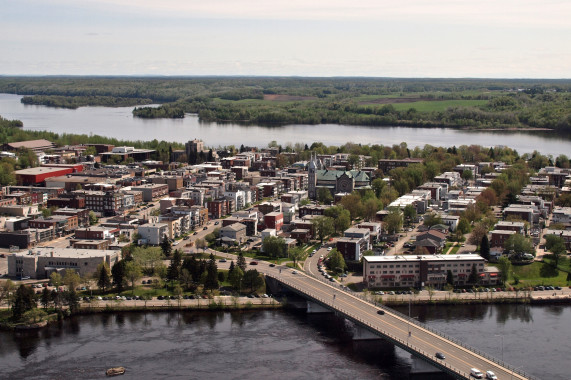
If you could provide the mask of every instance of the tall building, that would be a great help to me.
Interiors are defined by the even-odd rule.
[[[204,142],[201,140],[196,139],[189,141],[185,144],[185,148],[187,157],[189,157],[192,155],[196,155],[199,153],[204,151]]]

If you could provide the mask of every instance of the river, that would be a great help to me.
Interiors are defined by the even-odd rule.
[[[106,368],[123,365],[128,370],[123,378],[144,379],[165,378],[210,379],[406,379],[411,365],[410,354],[378,341],[352,342],[339,318],[322,314],[311,315],[281,310],[238,312],[189,312],[121,313],[78,316],[40,331],[22,333],[0,332],[0,378],[69,379],[102,378]],[[412,314],[422,321],[492,355],[501,358],[502,340],[505,361],[539,378],[554,380],[569,379],[568,355],[571,351],[568,328],[571,322],[571,306],[490,305],[413,307]]]
[[[253,125],[247,126],[231,123],[214,123],[200,122],[196,115],[189,114],[183,119],[148,119],[134,118],[131,112],[134,107],[82,107],[74,110],[22,104],[20,100],[22,96],[9,94],[0,94],[0,116],[9,119],[18,119],[24,123],[24,129],[50,131],[60,133],[94,134],[128,140],[159,140],[183,142],[196,138],[202,139],[207,146],[214,147],[231,145],[264,146],[274,140],[283,145],[300,142],[310,144],[314,142],[322,142],[327,145],[342,145],[348,142],[367,144],[379,144],[391,146],[405,141],[409,147],[423,146],[427,144],[446,147],[475,144],[487,147],[503,145],[516,149],[520,154],[532,152],[537,150],[544,154],[551,154],[555,157],[561,154],[569,155],[571,151],[571,136],[562,136],[552,132],[514,132],[468,131],[440,128],[375,127],[339,125],[335,124],[309,125],[290,125],[270,127]]]

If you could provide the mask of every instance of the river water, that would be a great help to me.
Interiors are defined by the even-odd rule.
[[[202,139],[207,146],[214,147],[231,145],[264,146],[274,140],[281,144],[322,142],[326,145],[342,145],[348,142],[367,144],[379,144],[391,146],[405,141],[409,147],[423,146],[427,144],[446,147],[475,144],[487,147],[502,145],[514,148],[521,154],[537,150],[545,154],[551,154],[555,157],[560,154],[570,155],[571,149],[571,136],[562,136],[552,132],[496,132],[466,131],[442,128],[372,127],[329,124],[315,125],[257,126],[247,126],[231,123],[213,123],[199,122],[197,115],[188,115],[183,119],[148,119],[134,118],[131,112],[133,107],[112,108],[108,107],[84,107],[74,110],[20,104],[20,95],[0,94],[0,116],[9,119],[18,119],[24,123],[24,129],[45,130],[60,133],[96,134],[128,140],[159,140],[183,142],[196,138]]]
[[[149,379],[164,378],[211,379],[407,379],[411,364],[410,354],[379,341],[352,342],[341,320],[331,315],[307,315],[297,312],[274,310],[239,312],[189,312],[121,313],[79,316],[40,331],[22,333],[0,332],[0,379],[28,378],[41,379],[81,379],[102,378],[106,368],[123,365],[128,370],[123,378]],[[492,306],[413,307],[412,315],[436,328],[500,358],[503,334],[505,361],[539,378],[554,380],[569,379],[568,355],[571,351],[569,328],[571,321],[571,307],[551,306],[498,305]]]

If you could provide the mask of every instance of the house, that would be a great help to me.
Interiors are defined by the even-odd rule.
[[[141,236],[141,239],[145,241],[148,245],[158,245],[166,238],[168,238],[168,225],[164,223],[149,223],[139,226],[138,231]]]
[[[247,228],[245,224],[239,223],[234,223],[227,226],[220,228],[220,238],[223,243],[232,244],[236,243],[240,244],[246,241],[247,235]]]

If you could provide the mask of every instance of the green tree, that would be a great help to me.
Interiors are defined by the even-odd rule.
[[[471,170],[464,170],[462,173],[462,179],[466,180],[464,181],[472,180],[473,178],[473,174]]]
[[[79,299],[79,297],[76,292],[74,288],[63,293],[63,297],[65,302],[68,306],[70,313],[74,314],[78,312],[80,308]]]
[[[71,291],[71,290],[75,290],[81,282],[81,278],[77,272],[75,270],[71,269],[66,269],[64,274],[63,281],[64,285]]]
[[[30,287],[24,286],[23,284],[19,286],[13,299],[12,308],[12,315],[15,320],[20,320],[24,313],[37,307],[34,290]]]
[[[142,277],[142,271],[140,265],[134,261],[128,261],[125,266],[125,278],[127,278],[129,282],[130,281],[132,290],[134,293],[135,283],[136,281]]]
[[[170,258],[172,251],[172,246],[169,238],[165,235],[163,238],[163,239],[160,244],[160,247],[165,257]]]
[[[458,231],[462,234],[466,234],[470,232],[470,225],[469,221],[465,218],[461,217],[457,226],[457,231]]]
[[[264,253],[270,257],[286,257],[285,245],[285,241],[283,238],[274,236],[267,236],[262,243],[262,249]]]
[[[442,220],[441,216],[435,213],[429,213],[424,216],[423,226],[424,225],[428,227],[431,227],[438,224],[443,224],[443,220]]]
[[[131,250],[131,255],[134,261],[136,261],[141,267],[144,273],[151,276],[154,272],[155,266],[161,263],[162,254],[162,250],[158,247],[133,247]]]
[[[325,237],[331,235],[335,231],[334,226],[333,219],[325,216],[320,216],[311,220],[315,233],[319,238],[322,244],[325,238]]]
[[[371,186],[373,190],[375,193],[376,197],[380,199],[382,195],[382,190],[387,186],[385,181],[381,178],[376,178],[371,182]]]
[[[40,302],[45,310],[46,309],[47,309],[51,301],[51,297],[50,292],[47,288],[48,287],[44,287],[42,291]]]
[[[9,279],[5,281],[4,282],[4,283],[0,285],[0,303],[1,305],[4,300],[6,300],[9,302],[10,297],[11,297],[15,287],[14,283]]]
[[[488,230],[486,225],[483,223],[478,223],[473,229],[468,239],[469,244],[477,245],[481,243],[483,236],[487,235]]]
[[[343,272],[347,267],[343,256],[337,249],[333,249],[330,253],[329,256],[328,265],[329,269],[339,273]]]
[[[446,283],[450,285],[452,285],[454,284],[454,280],[452,271],[450,270],[447,271]]]
[[[404,217],[407,222],[408,223],[410,223],[417,218],[417,212],[415,206],[411,204],[408,205],[404,207],[403,213]]]
[[[104,292],[111,287],[111,278],[109,268],[106,262],[104,262],[99,265],[97,272],[97,284],[99,288],[102,292]]]
[[[328,188],[320,187],[317,192],[317,201],[323,204],[330,204],[333,200],[333,196],[332,196],[330,191]]]
[[[243,273],[246,271],[247,266],[246,261],[244,257],[242,252],[240,251],[238,255],[237,262],[236,266],[241,269]]]
[[[124,260],[121,260],[115,264],[112,268],[111,272],[112,272],[113,283],[116,288],[118,292],[122,292],[124,288],[126,281],[126,263],[128,263]]]
[[[340,232],[345,230],[350,227],[351,223],[351,219],[350,214],[348,210],[341,206],[334,206],[327,208],[324,212],[324,216],[330,217],[334,220],[334,224],[335,232]]]
[[[381,209],[382,205],[378,200],[376,197],[374,198],[369,198],[364,201],[362,207],[362,214],[361,214],[364,218],[365,220],[370,221],[375,219],[377,211]]]
[[[549,250],[552,254],[552,256],[554,263],[556,267],[559,265],[559,261],[562,256],[566,254],[566,248],[563,239],[561,239],[551,246]]]
[[[215,259],[213,254],[211,252],[207,267],[207,273],[204,285],[204,290],[211,290],[219,288],[218,275],[218,271]]]
[[[480,245],[480,255],[487,261],[491,260],[490,259],[490,247],[488,238],[486,233],[482,238]]]
[[[176,249],[173,254],[167,273],[167,278],[172,281],[179,280],[182,264],[182,253],[180,250]]]
[[[300,261],[304,258],[305,254],[304,250],[300,247],[294,247],[288,251],[288,254],[289,258],[293,260],[294,266],[295,268],[296,266],[298,261]]]
[[[242,280],[244,276],[244,272],[242,270],[239,266],[236,266],[232,272],[229,272],[228,276],[228,280],[234,289],[239,289],[241,285]]]
[[[62,276],[57,272],[52,272],[50,275],[50,281],[54,287],[58,287],[61,286],[62,282]]]
[[[242,281],[244,285],[245,286],[252,292],[256,291],[259,288],[264,284],[263,280],[260,275],[258,271],[255,269],[251,269],[245,272],[245,273]]]
[[[520,255],[524,253],[528,253],[535,256],[535,251],[532,243],[530,239],[518,233],[512,235],[506,240],[504,244],[504,248],[506,251],[515,253],[516,255]]]
[[[349,211],[351,219],[355,219],[363,214],[363,206],[360,195],[356,192],[345,196],[341,199],[340,203],[345,209]]]
[[[41,322],[47,315],[48,314],[44,311],[39,309],[33,309],[25,312],[22,317],[22,320],[29,324]]]
[[[498,263],[498,268],[500,272],[500,278],[503,285],[507,282],[512,265],[510,261],[507,257],[503,256],[499,258]]]
[[[389,234],[393,234],[397,233],[401,229],[403,222],[403,215],[399,208],[394,208],[389,211],[389,213],[385,216],[384,220],[385,227],[388,233]]]
[[[468,283],[473,284],[477,284],[478,282],[478,274],[476,264],[473,264],[470,274],[468,278]]]
[[[98,223],[98,219],[94,211],[90,211],[89,214],[89,224],[92,225],[96,225]]]

